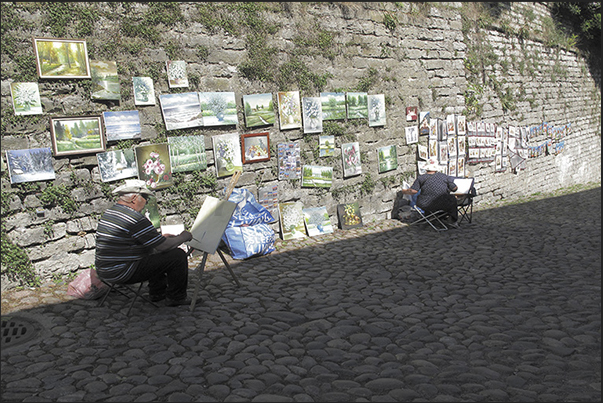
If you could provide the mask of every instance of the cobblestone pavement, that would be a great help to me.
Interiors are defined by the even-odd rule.
[[[138,301],[129,317],[125,315],[127,304],[117,295],[100,308],[97,301],[74,300],[65,296],[66,286],[45,286],[39,292],[21,291],[2,293],[2,318],[29,318],[40,325],[34,339],[2,350],[1,401],[127,401],[376,402],[474,401],[601,402],[601,187],[572,194],[473,212],[473,223],[443,233],[390,220],[356,229],[294,241],[279,241],[277,252],[239,262],[226,257],[242,283],[238,289],[215,254],[202,278],[200,298],[193,313],[188,307],[158,308]],[[197,276],[191,271],[191,296]],[[191,269],[200,260],[191,260]]]

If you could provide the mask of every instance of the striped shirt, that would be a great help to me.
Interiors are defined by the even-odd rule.
[[[131,208],[120,204],[115,204],[102,215],[97,227],[96,236],[96,247],[95,264],[98,275],[103,279],[110,282],[125,282],[130,278],[136,269],[140,260],[152,253],[153,249],[166,240],[145,216]]]

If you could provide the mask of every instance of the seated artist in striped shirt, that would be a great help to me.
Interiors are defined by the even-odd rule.
[[[165,236],[160,234],[149,219],[141,213],[152,193],[142,180],[126,180],[125,184],[115,189],[113,193],[119,195],[117,202],[103,213],[97,225],[95,266],[99,277],[107,282],[129,284],[148,281],[150,299],[155,302],[165,300],[167,306],[189,305],[191,301],[187,296],[188,274],[188,259],[185,251],[177,246],[192,239],[192,234],[186,230],[176,236]]]

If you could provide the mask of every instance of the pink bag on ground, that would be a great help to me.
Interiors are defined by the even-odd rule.
[[[82,271],[73,281],[69,283],[67,293],[69,295],[77,298],[89,300],[100,298],[105,293],[108,288],[108,286],[100,280],[95,270],[90,268]]]

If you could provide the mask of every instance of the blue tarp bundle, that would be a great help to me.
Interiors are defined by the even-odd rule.
[[[243,259],[258,255],[265,255],[270,253],[275,250],[274,243],[276,239],[276,234],[268,224],[275,220],[268,210],[256,201],[252,193],[246,189],[233,189],[228,201],[238,203],[222,238],[228,247],[234,259]]]

